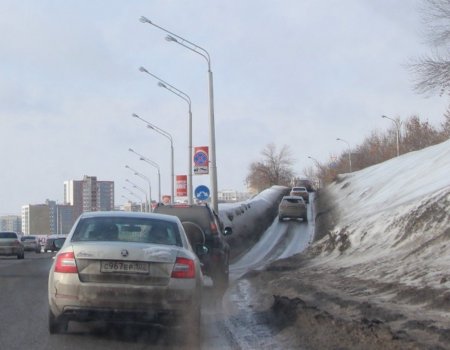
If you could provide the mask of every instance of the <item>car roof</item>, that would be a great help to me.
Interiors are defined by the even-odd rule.
[[[110,218],[116,217],[137,218],[141,218],[156,219],[169,221],[178,222],[178,217],[171,215],[165,215],[157,213],[132,212],[120,211],[96,211],[94,212],[90,212],[84,213],[80,215],[80,219],[89,218],[97,218],[101,217]]]

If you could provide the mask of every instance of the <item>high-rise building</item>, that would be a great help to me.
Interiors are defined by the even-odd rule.
[[[40,204],[32,205],[31,204],[22,206],[22,230],[24,234],[29,234],[46,235],[51,234],[50,223],[50,215],[49,206],[46,204]]]
[[[23,228],[22,230],[24,234],[51,235],[52,234],[68,234],[74,222],[73,217],[73,206],[69,205],[62,205],[58,204],[54,201],[47,199],[45,204],[36,204],[32,205],[30,204],[22,206],[22,216]]]
[[[64,182],[64,200],[66,204],[71,204],[73,208],[74,221],[84,212],[97,211],[101,210],[104,211],[109,211],[114,210],[114,181],[99,181],[96,176],[89,176],[85,175],[83,180],[69,180]]]
[[[19,233],[23,232],[22,231],[21,217],[16,215],[8,215],[4,216],[0,216],[0,231],[13,231]]]

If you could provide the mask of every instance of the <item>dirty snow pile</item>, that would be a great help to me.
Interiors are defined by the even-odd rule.
[[[439,300],[448,306],[450,279],[450,140],[440,144],[418,151],[405,154],[390,160],[353,173],[340,175],[337,181],[328,187],[329,192],[337,203],[337,224],[334,231],[316,245],[321,251],[319,259],[314,259],[316,264],[333,265],[333,268],[343,268],[347,275],[356,277],[360,279],[375,280],[382,284],[398,283],[408,288],[424,288],[431,289],[439,294]]]

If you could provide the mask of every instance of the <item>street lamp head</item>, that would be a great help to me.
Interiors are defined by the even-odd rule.
[[[340,138],[336,138],[336,140],[342,140]]]
[[[143,157],[138,158],[143,161],[146,159]]]
[[[167,35],[165,38],[165,40],[170,42],[174,42],[178,43],[178,40],[174,37],[170,35]]]
[[[148,70],[147,70],[143,67],[141,66],[139,69],[139,71],[149,73]]]
[[[133,113],[132,116],[136,118],[140,118],[139,117],[137,114]]]
[[[163,88],[167,88],[167,87],[164,83],[160,82],[158,82],[158,86]]]
[[[149,128],[155,130],[155,129],[152,125],[148,124],[147,123],[147,128]]]
[[[140,22],[144,23],[148,23],[152,24],[152,22],[147,18],[143,16],[141,16],[139,20]]]
[[[387,118],[388,117],[384,115],[380,116],[383,118]]]
[[[129,168],[129,166],[127,165],[125,165],[125,168]]]
[[[133,152],[135,151],[131,148],[129,148],[128,151]]]

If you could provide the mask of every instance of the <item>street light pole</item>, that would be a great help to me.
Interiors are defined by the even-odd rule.
[[[147,206],[147,211],[149,212],[151,211],[151,207],[150,204],[152,202],[151,189],[151,183],[150,179],[141,173],[132,168],[127,165],[124,167],[134,172],[134,175],[138,176],[147,181],[148,185],[149,193],[149,199],[150,203],[148,203]]]
[[[172,93],[183,99],[188,105],[189,110],[188,129],[188,204],[192,205],[193,197],[193,193],[192,170],[193,154],[192,139],[192,116],[191,99],[187,94],[153,74],[143,67],[138,68],[140,71],[148,74],[158,80],[158,86],[166,89]]]
[[[160,169],[159,165],[155,162],[147,158],[130,148],[129,147],[129,151],[139,156],[140,158],[140,160],[142,160],[148,163],[157,169],[158,179],[158,201],[161,202],[162,202],[161,195],[161,182]]]
[[[213,74],[211,68],[211,61],[209,53],[205,49],[170,31],[152,22],[143,16],[139,19],[143,23],[148,23],[169,34],[165,37],[167,41],[174,42],[203,57],[207,61],[208,67],[208,81],[209,103],[210,150],[209,149],[210,167],[211,197],[213,209],[218,213],[218,195],[216,155],[215,138],[214,104],[213,83]]]
[[[147,124],[147,128],[151,129],[155,131],[168,139],[170,143],[171,149],[171,180],[172,178],[171,185],[171,200],[172,204],[175,201],[174,190],[175,175],[174,174],[174,154],[173,139],[171,135],[166,131],[149,122],[137,115],[137,114],[133,113],[132,116],[142,121]]]
[[[138,186],[134,183],[128,179],[125,179],[126,182],[130,183],[133,187],[134,188],[138,189],[140,191],[145,194],[145,199],[146,207],[149,202],[148,198],[147,193],[144,189]],[[122,188],[126,189],[125,187]]]
[[[128,191],[130,195],[131,195],[135,197],[141,202],[141,211],[146,211],[145,210],[145,209],[143,210],[143,207],[142,202],[143,204],[142,198],[137,195],[129,189],[127,187],[123,186],[122,188]]]
[[[347,141],[340,138],[338,138],[335,140],[341,141],[347,144],[348,148],[349,167],[350,173],[352,172],[351,154],[350,145]]]
[[[400,133],[401,121],[393,119],[384,115],[380,116],[383,118],[385,118],[390,120],[395,124],[396,128],[396,141],[397,153],[397,157],[400,155],[399,146]]]

